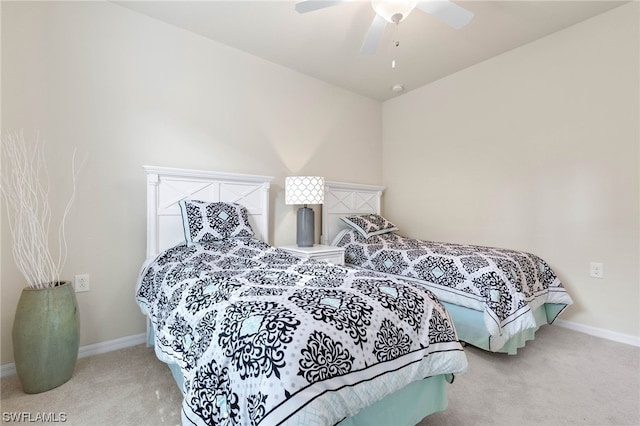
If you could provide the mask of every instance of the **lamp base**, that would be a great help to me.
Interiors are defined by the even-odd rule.
[[[298,247],[312,247],[314,244],[314,232],[315,228],[314,223],[314,212],[311,208],[305,207],[298,208],[297,217],[297,237],[296,242]]]

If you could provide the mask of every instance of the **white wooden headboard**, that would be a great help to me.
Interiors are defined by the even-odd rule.
[[[161,251],[184,241],[184,234],[179,203],[183,199],[195,199],[215,202],[220,201],[237,203],[247,207],[250,223],[257,238],[267,242],[269,237],[269,188],[273,177],[269,176],[250,175],[150,166],[143,166],[147,176],[147,259],[154,257]]]
[[[341,230],[348,226],[339,218],[343,216],[372,213],[381,214],[381,202],[382,194],[385,188],[381,186],[325,181],[325,192],[324,203],[322,206],[322,235],[321,240],[322,244],[330,244]]]

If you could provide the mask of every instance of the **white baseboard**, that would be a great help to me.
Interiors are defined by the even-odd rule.
[[[554,323],[554,325],[580,332],[597,337],[630,345],[640,347],[640,337],[633,336],[591,326],[589,326],[565,320],[557,319]]]
[[[134,335],[89,345],[83,346],[79,348],[78,358],[82,358],[105,353],[137,345],[146,343],[146,333],[141,333],[143,334]],[[0,366],[0,377],[5,377],[17,374],[16,373],[15,363],[8,363]]]
[[[11,376],[16,374],[16,370],[15,365],[14,363],[7,363],[9,364],[4,364],[0,366],[0,378],[5,377]]]

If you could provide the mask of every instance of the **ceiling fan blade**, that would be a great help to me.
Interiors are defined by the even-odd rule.
[[[434,16],[440,20],[456,29],[462,28],[470,22],[474,15],[472,12],[446,0],[431,0],[427,1],[419,1],[416,6],[419,9]]]
[[[384,29],[387,23],[387,21],[379,15],[376,14],[370,26],[363,43],[360,52],[364,54],[373,54],[375,53]]]
[[[295,10],[300,13],[305,13],[313,11],[351,1],[352,0],[301,0],[295,3]]]

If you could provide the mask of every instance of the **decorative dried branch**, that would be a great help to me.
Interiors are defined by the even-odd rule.
[[[49,245],[51,218],[51,210],[49,200],[50,183],[44,155],[44,146],[38,136],[34,142],[26,141],[22,132],[2,135],[2,163],[0,189],[5,199],[10,232],[13,240],[13,253],[16,264],[31,288],[54,287],[60,280],[60,275],[67,259],[67,244],[65,234],[65,222],[75,198],[77,177],[80,168],[76,166],[76,154],[75,149],[72,159],[72,193],[63,213],[58,229],[58,247],[57,260],[55,260]]]

